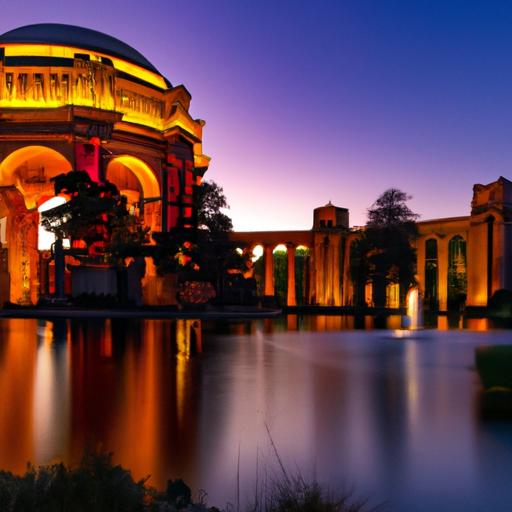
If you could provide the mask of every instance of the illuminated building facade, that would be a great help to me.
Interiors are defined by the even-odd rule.
[[[494,293],[501,289],[512,290],[512,182],[502,177],[487,185],[474,185],[470,216],[417,222],[419,236],[415,242],[417,253],[417,280],[426,305],[444,311],[457,308],[464,302],[467,306],[485,307]],[[348,210],[329,205],[315,209],[313,230],[307,231],[238,232],[231,236],[250,252],[256,247],[260,248],[263,264],[260,276],[262,294],[271,297],[275,296],[275,272],[276,252],[286,253],[286,287],[284,304],[289,305],[354,306],[355,289],[350,272],[350,258],[351,244],[359,235],[360,229],[349,229]],[[390,285],[387,290],[387,306],[399,307],[399,285]],[[367,283],[365,293],[366,304],[373,304],[371,283]],[[296,300],[300,294],[302,301]]]
[[[167,232],[172,229],[191,226],[195,223],[192,202],[194,192],[208,166],[209,158],[202,153],[203,120],[191,118],[189,111],[191,95],[183,85],[174,86],[139,52],[113,37],[85,28],[56,24],[40,24],[18,28],[0,36],[0,239],[1,243],[0,274],[0,302],[35,303],[41,291],[40,271],[43,251],[38,212],[54,194],[50,178],[71,170],[86,170],[95,181],[110,180],[127,197],[130,206],[154,232]],[[143,285],[146,303],[154,303],[158,287],[154,268],[148,263]]]

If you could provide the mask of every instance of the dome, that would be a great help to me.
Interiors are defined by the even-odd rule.
[[[47,23],[49,24],[34,24],[17,28],[0,35],[0,45],[16,43],[21,44],[41,44],[65,46],[70,46],[102,53],[125,60],[160,75],[157,69],[139,52],[122,41],[98,31],[71,25]]]

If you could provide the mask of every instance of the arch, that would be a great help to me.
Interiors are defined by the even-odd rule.
[[[265,266],[265,252],[264,245],[260,243],[257,243],[250,246],[249,249],[250,254],[252,254],[251,260],[253,265],[253,274],[256,281],[256,286],[257,294],[260,296],[264,295]]]
[[[108,162],[106,173],[107,180],[110,172],[111,174],[116,167],[116,166],[121,165],[129,169],[137,179],[142,189],[143,196],[146,198],[160,197],[161,194],[159,181],[151,167],[144,161],[136,157],[129,155],[117,155]],[[131,184],[128,179],[125,184]]]
[[[449,309],[457,309],[465,302],[467,293],[467,266],[466,241],[461,235],[455,235],[448,241],[448,305]]]
[[[116,185],[122,194],[126,196],[128,200],[128,204],[134,206],[143,198],[147,199],[152,198],[161,198],[161,192],[160,185],[155,173],[150,166],[139,158],[129,155],[117,155],[108,163],[105,175],[107,179]],[[157,231],[160,229],[161,217],[161,205],[159,201],[146,204],[142,208],[145,225],[149,227],[153,231]]]
[[[310,264],[311,248],[303,244],[299,244],[295,250],[295,290],[296,302],[298,306],[306,305],[308,302],[310,287],[310,277],[309,270]]]
[[[288,265],[288,248],[283,242],[274,246],[272,253],[273,261],[274,292],[275,297],[280,305],[287,305]]]
[[[425,274],[425,305],[433,309],[438,309],[438,289],[439,285],[438,264],[438,242],[436,238],[428,238],[425,242],[425,266],[424,270]]]
[[[16,186],[23,196],[27,209],[34,209],[42,195],[53,196],[53,187],[50,182],[50,178],[62,173],[72,170],[72,165],[60,152],[46,146],[33,145],[20,148],[10,153],[0,164],[0,186]]]
[[[279,243],[274,246],[272,252],[274,253],[272,254],[279,253],[287,253],[287,247],[285,243]]]

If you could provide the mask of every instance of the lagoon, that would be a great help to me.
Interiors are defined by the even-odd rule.
[[[387,503],[386,510],[400,512],[509,511],[512,504],[512,422],[483,420],[480,414],[481,386],[474,368],[474,348],[482,344],[510,343],[512,331],[493,329],[486,320],[434,319],[433,328],[409,337],[399,330],[400,318],[389,318],[385,326],[371,317],[290,316],[277,319],[224,321],[176,320],[44,320],[0,319],[0,467],[22,473],[28,460],[38,465],[59,460],[76,464],[86,448],[114,451],[114,460],[131,469],[137,479],[150,474],[152,484],[161,488],[169,477],[182,477],[195,489],[207,490],[209,503],[224,508],[229,501],[236,507],[238,478],[242,505],[252,499],[256,480],[260,486],[279,473],[276,450],[290,474],[299,471],[307,478],[316,478],[333,490],[354,487],[356,495],[369,498],[370,504]]]

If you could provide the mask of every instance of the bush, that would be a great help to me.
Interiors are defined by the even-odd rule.
[[[68,468],[63,463],[37,467],[29,466],[24,476],[16,476],[9,472],[0,472],[0,510],[8,512],[52,511],[57,510],[79,512],[91,511],[98,512],[142,511],[151,495],[151,489],[146,486],[146,479],[135,482],[129,471],[118,465],[113,465],[111,454],[86,454],[77,468]]]
[[[371,509],[367,508],[365,500],[354,499],[352,491],[342,491],[338,495],[327,492],[317,481],[308,482],[299,474],[291,478],[285,474],[282,479],[271,483],[269,489],[259,490],[261,495],[258,499],[258,490],[256,502],[249,508],[249,512],[367,512],[380,510],[381,506]]]
[[[475,352],[475,357],[476,367],[483,384],[486,389],[497,388],[501,388],[512,389],[512,345],[494,345],[478,347]]]
[[[203,500],[205,494],[194,503],[190,489],[181,479],[169,480],[165,491],[159,492],[147,485],[148,477],[135,482],[129,470],[112,463],[112,454],[86,453],[78,467],[70,468],[61,463],[37,467],[29,465],[25,474],[18,476],[6,471],[0,471],[0,511],[5,512],[144,512],[221,512],[214,507],[208,508]],[[284,472],[284,477],[262,489],[257,486],[255,503],[246,508],[248,512],[370,512],[364,501],[355,500],[351,491],[335,496],[330,495],[316,482],[307,482],[300,476],[291,478]]]
[[[496,291],[493,295],[489,301],[488,305],[489,315],[494,317],[512,319],[512,291],[503,289]]]

